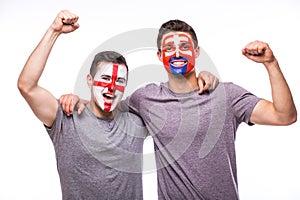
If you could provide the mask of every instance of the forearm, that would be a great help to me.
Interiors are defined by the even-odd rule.
[[[279,66],[278,62],[276,59],[272,62],[268,63],[264,63],[265,66],[269,75],[270,82],[271,86],[272,94],[273,105],[276,112],[285,119],[288,120],[292,120],[292,121],[296,120],[297,113],[296,109],[290,89]]]

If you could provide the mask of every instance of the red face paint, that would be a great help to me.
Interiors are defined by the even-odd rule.
[[[118,72],[118,65],[114,64],[113,67],[112,78],[110,79],[112,79],[110,83],[108,82],[94,81],[93,84],[94,86],[98,86],[102,87],[107,88],[112,91],[117,90],[121,92],[124,92],[125,88],[124,86],[118,85],[116,83]]]
[[[172,33],[166,36],[165,36],[162,42],[162,53],[163,63],[165,67],[165,68],[169,73],[178,74],[184,74],[189,72],[193,70],[195,65],[195,55],[194,46],[191,37],[187,34],[183,33],[177,34],[179,33]]]
[[[116,64],[109,64],[102,66],[98,72],[96,74],[94,78],[93,86],[93,90],[94,96],[95,96],[99,106],[105,111],[112,111],[116,106],[121,99],[124,91],[125,89],[127,77],[127,70],[125,66],[121,65],[120,66]]]

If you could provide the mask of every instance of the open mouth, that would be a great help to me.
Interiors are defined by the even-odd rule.
[[[185,66],[188,62],[187,59],[186,59],[182,57],[178,58],[171,58],[169,61],[170,64],[175,67],[181,67]]]
[[[102,95],[104,96],[103,97],[110,100],[112,100],[116,97],[112,94],[106,93]]]
[[[171,64],[175,67],[180,67],[184,66],[187,62],[188,61],[180,60],[175,60],[177,61],[172,61]]]

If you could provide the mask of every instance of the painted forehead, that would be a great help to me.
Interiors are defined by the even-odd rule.
[[[174,43],[174,44],[178,44],[184,42],[188,42],[192,43],[192,41],[191,36],[187,33],[181,32],[175,33],[177,32],[173,32],[166,34],[163,38],[163,44]]]
[[[127,70],[126,66],[122,64],[106,63],[100,63],[98,67],[99,70],[97,72],[95,76],[95,78],[97,78],[102,75],[106,75],[111,76],[115,75],[115,76],[127,79]]]

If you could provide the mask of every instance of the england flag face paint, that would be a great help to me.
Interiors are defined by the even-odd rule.
[[[96,99],[98,104],[101,109],[107,112],[110,112],[114,110],[119,102],[121,101],[127,81],[127,70],[126,66],[115,64],[109,63],[104,65],[103,64],[100,69],[96,74],[94,78],[93,85],[93,94]]]
[[[178,75],[188,73],[194,69],[195,63],[195,55],[194,46],[191,38],[188,34],[184,33],[171,33],[166,35],[163,39],[162,44],[162,51],[163,63],[167,71],[170,73]]]

